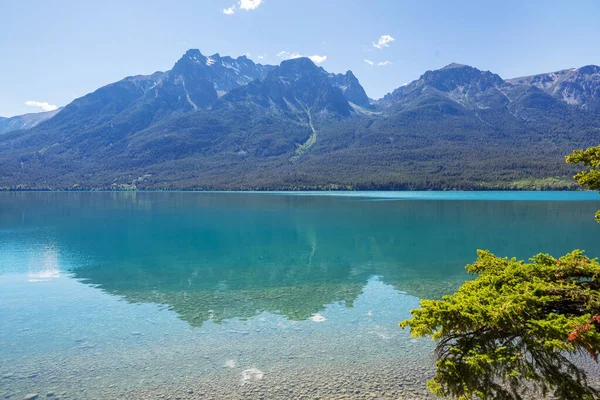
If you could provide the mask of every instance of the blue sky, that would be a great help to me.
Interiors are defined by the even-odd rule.
[[[199,48],[203,54],[239,55],[248,54],[256,62],[275,64],[294,54],[317,57],[323,67],[332,72],[353,71],[372,98],[377,98],[403,84],[418,78],[426,70],[439,68],[452,62],[464,63],[508,78],[592,64],[600,64],[600,0],[557,1],[551,0],[499,1],[307,0],[179,0],[170,2],[150,0],[85,0],[0,0],[0,117],[40,111],[53,105],[62,106],[83,95],[126,76],[170,69],[177,59],[189,48]]]

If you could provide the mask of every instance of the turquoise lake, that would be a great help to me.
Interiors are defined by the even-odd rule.
[[[433,372],[432,341],[412,339],[397,326],[423,298],[436,298],[454,291],[469,278],[463,267],[476,259],[476,249],[488,249],[498,255],[526,259],[542,251],[558,256],[577,248],[585,249],[589,256],[600,256],[600,225],[594,221],[594,212],[600,208],[600,195],[590,192],[421,192],[265,193],[131,192],[54,193],[0,192],[0,398],[19,399],[30,393],[62,399],[245,398],[427,398],[426,382]]]

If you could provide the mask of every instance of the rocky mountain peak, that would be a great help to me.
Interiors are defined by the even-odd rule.
[[[587,75],[596,74],[600,74],[600,66],[594,65],[587,65],[576,70],[579,72],[579,73]]]
[[[506,81],[513,86],[533,86],[568,104],[575,105],[584,108],[589,108],[596,109],[600,107],[600,67],[595,65],[590,65],[579,68],[566,69],[554,72],[535,75],[511,79]]]
[[[337,118],[350,116],[353,110],[343,92],[341,83],[331,79],[332,75],[307,58],[297,58],[284,61],[278,66],[273,68],[264,79],[255,81],[248,85],[235,90],[223,97],[222,101],[216,107],[228,106],[228,104],[252,104],[260,107],[264,110],[291,115],[304,120],[319,116],[326,118]]]
[[[283,61],[280,65],[279,72],[280,76],[290,78],[303,76],[307,74],[317,74],[321,71],[310,59],[305,57],[300,57],[302,58],[297,58]]]
[[[199,50],[195,49],[190,49],[176,62],[171,71],[175,74],[184,73],[194,70],[201,69],[207,66],[207,62],[209,58],[205,57]]]
[[[329,74],[329,79],[335,86],[339,87],[347,100],[359,106],[367,108],[371,106],[370,101],[364,89],[360,84],[358,80],[351,70],[349,70],[344,74]]]
[[[382,99],[381,103],[387,106],[398,105],[402,107],[414,107],[426,104],[434,103],[440,99],[459,104],[459,108],[463,107],[470,109],[486,108],[507,102],[506,96],[500,90],[504,85],[504,80],[496,74],[478,69],[464,64],[452,63],[442,68],[427,71],[418,79],[393,91]]]
[[[449,64],[444,67],[443,66],[440,70],[458,69],[461,68],[473,68],[469,66],[464,64],[456,63],[452,62],[454,63]]]
[[[452,91],[458,87],[462,87],[476,85],[484,90],[490,87],[502,85],[504,82],[501,77],[488,71],[482,71],[476,68],[466,65],[454,63],[437,70],[429,71],[422,75],[420,79],[425,85],[429,85],[441,91]]]

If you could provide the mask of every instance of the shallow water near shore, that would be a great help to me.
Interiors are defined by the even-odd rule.
[[[476,258],[476,249],[488,249],[498,255],[526,259],[541,251],[558,256],[579,247],[592,256],[600,256],[600,227],[592,217],[600,202],[597,193],[459,192],[417,194],[409,192],[351,193],[16,193],[0,193],[0,398],[21,399],[29,393],[65,399],[190,398],[427,398],[426,381],[433,374],[432,341],[413,339],[397,326],[423,298],[437,298],[453,291],[469,278],[463,267]]]

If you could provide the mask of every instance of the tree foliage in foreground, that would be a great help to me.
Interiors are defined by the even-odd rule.
[[[600,191],[600,145],[595,147],[591,147],[585,150],[577,150],[565,158],[568,164],[578,164],[582,163],[587,169],[576,174],[574,178],[580,185],[590,190],[595,190]],[[596,219],[600,224],[600,209],[596,214]]]
[[[466,267],[470,274],[479,275],[476,279],[465,283],[455,294],[446,296],[439,300],[421,300],[421,308],[411,311],[413,318],[400,323],[401,328],[410,328],[413,337],[429,336],[437,341],[436,355],[437,374],[428,384],[431,391],[440,396],[454,396],[460,399],[521,399],[535,394],[544,396],[551,392],[559,399],[599,399],[600,394],[587,379],[585,372],[573,362],[573,356],[589,356],[596,361],[600,350],[600,264],[577,250],[558,259],[546,254],[539,254],[527,262],[497,257],[489,252],[479,250],[477,262]]]

